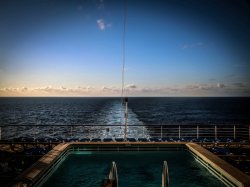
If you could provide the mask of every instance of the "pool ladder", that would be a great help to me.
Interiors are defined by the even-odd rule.
[[[169,179],[168,166],[167,161],[164,161],[163,164],[162,179],[162,187],[169,187]]]
[[[118,187],[118,174],[116,164],[113,160],[112,165],[107,179],[105,179],[102,185],[102,187]],[[164,161],[163,163],[162,180],[162,187],[169,187],[169,179],[168,166],[167,161]]]
[[[108,177],[103,182],[102,187],[118,187],[118,176],[116,164],[113,160],[112,164],[111,169],[110,169]]]

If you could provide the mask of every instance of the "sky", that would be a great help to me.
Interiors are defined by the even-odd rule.
[[[130,96],[226,96],[250,96],[250,4],[244,0],[180,0],[156,1],[128,0],[124,1],[98,0],[13,0],[0,1],[0,96],[93,96],[121,96],[123,56],[123,34],[125,22],[125,51],[124,96]]]

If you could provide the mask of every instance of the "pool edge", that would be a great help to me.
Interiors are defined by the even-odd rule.
[[[230,181],[237,186],[242,187],[246,187],[250,186],[250,177],[238,169],[228,163],[214,154],[197,144],[193,143],[187,143],[186,145],[191,152],[196,155],[196,159],[200,162],[204,162],[200,164],[205,166],[211,173],[216,172],[218,173],[213,173],[220,179],[221,179],[224,183],[223,178],[225,178]],[[210,168],[212,167],[213,169]],[[220,175],[222,176],[217,176]]]

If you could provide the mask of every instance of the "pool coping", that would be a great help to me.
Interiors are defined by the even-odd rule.
[[[211,166],[221,173],[222,174],[231,181],[233,181],[237,186],[242,187],[246,187],[250,186],[250,176],[249,176],[220,158],[216,155],[207,150],[201,146],[194,143],[187,143],[186,145],[189,149],[189,150],[193,152],[207,163],[207,167]]]
[[[75,145],[91,145],[95,146],[110,145],[110,146],[117,145],[122,145],[126,146],[133,145],[147,145],[154,146],[161,145],[179,145],[186,146],[192,153],[196,155],[196,159],[201,162],[205,161],[205,167],[210,167],[214,168],[218,172],[232,182],[235,186],[244,187],[250,186],[250,177],[241,171],[207,150],[201,146],[195,143],[175,142],[72,142],[70,143],[62,143],[53,148],[52,150],[41,158],[29,168],[22,173],[21,175],[16,178],[12,186],[35,186],[36,184],[49,169],[54,165],[55,165],[66,150]]]

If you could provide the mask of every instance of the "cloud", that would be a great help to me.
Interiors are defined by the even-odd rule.
[[[101,90],[102,91],[106,93],[115,94],[117,94],[121,92],[121,88],[119,88],[115,86],[110,86],[112,87],[107,86],[103,86]]]
[[[213,84],[199,84],[198,87],[198,89],[203,90],[213,90],[217,89],[217,85]]]
[[[180,86],[176,85],[175,86],[159,87],[139,87],[133,83],[129,84],[128,83],[125,87],[124,94],[128,96],[208,96],[221,95],[221,96],[226,93],[233,94],[237,93],[241,94],[242,93],[243,95],[243,91],[247,89],[245,88],[237,89],[236,87],[228,86],[222,83],[200,84],[193,84],[185,86],[185,85]],[[78,93],[77,94],[87,95],[88,94],[95,94],[98,96],[108,95],[111,96],[119,96],[121,92],[121,87],[111,86],[93,87],[87,86]],[[64,92],[66,93],[70,93],[69,90],[68,92]]]
[[[125,88],[130,89],[136,89],[138,87],[134,84],[129,84],[125,86]]]
[[[154,89],[150,88],[143,88],[142,87],[141,92],[148,93],[150,93],[154,91]]]
[[[29,88],[24,87],[20,90],[24,92],[29,90],[27,89]]]
[[[186,88],[187,89],[193,90],[194,89],[199,89],[201,87],[198,85],[187,85]]]
[[[187,85],[178,85],[154,87],[145,87],[136,85],[132,83],[125,86],[124,95],[129,96],[191,96],[249,96],[250,90],[250,86],[246,83],[238,82],[226,85],[223,83],[219,82],[217,83],[191,84]],[[0,88],[0,96],[84,96],[90,97],[101,96],[120,96],[121,92],[121,88],[118,86],[105,86],[97,87],[86,85],[87,86],[77,85],[79,86],[71,87],[60,86],[56,87],[51,86],[37,87],[30,87],[8,88]]]
[[[219,83],[217,83],[217,87],[220,88],[224,88],[225,86],[225,84]]]
[[[103,19],[100,19],[96,21],[99,29],[101,30],[105,30],[106,26],[105,27],[105,23]]]
[[[94,95],[97,89],[93,88],[95,87],[87,86],[77,86],[72,88],[68,88],[63,86],[59,87],[45,86],[46,87],[41,87],[29,89],[30,92],[34,92],[46,95],[66,96],[89,96]]]
[[[106,23],[104,19],[100,19],[96,20],[97,25],[100,30],[102,31],[106,30],[106,29],[111,27],[112,25],[110,23]]]
[[[217,86],[213,84],[194,84],[192,85],[188,85],[182,89],[186,90],[213,90],[217,88]]]
[[[103,86],[102,89],[102,90],[106,91],[104,90],[111,90],[111,89],[105,86]]]
[[[62,91],[63,90],[67,90],[67,88],[63,86],[61,86]]]
[[[221,83],[214,84],[214,83],[212,84],[200,84],[188,85],[184,88],[187,90],[205,90],[210,91],[208,90],[214,91],[218,89],[225,88],[226,86],[225,84]]]
[[[188,44],[184,44],[180,47],[183,49],[195,48],[204,46],[205,45],[201,42],[197,42],[197,43]]]
[[[2,88],[1,91],[6,92],[15,92],[21,90],[18,88]]]
[[[247,86],[243,83],[239,82],[237,83],[233,83],[233,85],[237,87],[242,88],[246,87]]]

